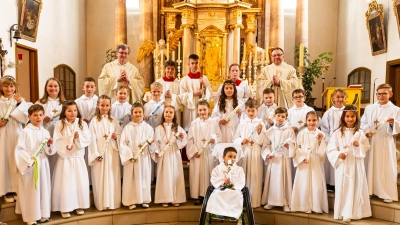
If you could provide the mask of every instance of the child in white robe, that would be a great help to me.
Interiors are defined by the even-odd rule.
[[[214,158],[212,154],[213,149],[216,143],[220,141],[221,136],[221,132],[217,122],[209,117],[209,113],[210,107],[208,101],[201,99],[197,104],[197,109],[199,117],[191,123],[188,135],[187,152],[187,156],[190,161],[189,169],[190,197],[196,200],[194,205],[201,205],[207,190],[208,186],[210,186],[210,176],[213,168],[218,164],[217,159]]]
[[[164,99],[167,104],[173,106],[175,109],[175,115],[178,125],[181,125],[181,119],[182,115],[181,110],[180,111],[182,105],[179,96],[180,82],[179,80],[175,78],[176,70],[177,67],[175,62],[170,60],[169,60],[165,62],[165,76],[164,76],[156,81],[162,85],[163,89],[162,91],[163,93],[161,99]]]
[[[212,213],[220,216],[220,219],[224,220],[224,216],[230,217],[235,220],[240,217],[243,210],[243,195],[241,191],[245,185],[245,175],[242,168],[236,165],[236,160],[237,150],[232,147],[227,147],[224,151],[222,156],[223,160],[218,166],[213,169],[211,177],[211,182],[214,187],[215,188],[208,201],[206,209],[206,212]]]
[[[149,146],[154,140],[154,131],[152,127],[143,121],[144,106],[140,103],[137,102],[132,105],[132,110],[131,115],[132,121],[126,125],[122,132],[120,142],[120,152],[121,162],[124,168],[123,176],[122,197],[122,204],[129,207],[130,210],[136,208],[136,204],[142,204],[142,208],[148,208],[151,201],[151,158],[149,150]],[[139,152],[142,148],[142,153]]]
[[[4,196],[4,200],[7,202],[14,202],[14,194],[18,189],[18,173],[15,161],[14,151],[17,144],[18,137],[22,129],[22,124],[27,123],[28,119],[27,114],[28,106],[24,99],[17,93],[17,84],[15,78],[11,76],[3,76],[0,80],[0,158],[0,196]]]
[[[222,85],[222,92],[219,99],[217,104],[216,104],[212,113],[212,118],[216,119],[219,124],[222,135],[222,143],[233,143],[233,137],[240,122],[240,118],[244,105],[242,101],[238,99],[237,94],[237,90],[235,84],[230,80],[226,80]],[[239,107],[236,112],[232,112],[238,107]]]
[[[187,140],[186,132],[177,124],[175,114],[175,108],[172,106],[166,106],[164,110],[162,120],[160,125],[155,128],[155,142],[152,146],[154,149],[154,158],[157,165],[157,178],[154,203],[162,203],[163,207],[168,207],[168,202],[178,207],[180,203],[186,202],[185,186],[182,161],[180,149],[186,146]]]
[[[44,109],[41,105],[35,104],[30,107],[28,111],[28,117],[31,122],[21,132],[18,139],[18,143],[15,152],[16,163],[20,173],[18,189],[18,196],[19,198],[16,204],[16,214],[22,214],[23,221],[30,225],[36,224],[36,221],[45,222],[49,221],[51,210],[51,187],[50,170],[47,155],[55,154],[55,150],[51,148],[53,141],[49,133],[42,125],[44,117]],[[35,169],[38,173],[38,178],[35,180]]]
[[[198,71],[199,67],[199,56],[195,54],[190,54],[188,64],[190,71],[188,75],[183,77],[180,82],[180,89],[179,94],[183,108],[182,124],[185,131],[189,131],[190,125],[191,127],[191,122],[195,120],[197,116],[197,103],[199,99],[204,98],[208,101],[212,98],[212,92],[210,84],[207,77],[203,75]]]
[[[305,104],[306,97],[305,95],[305,91],[301,89],[295,89],[292,93],[292,100],[294,104],[289,110],[288,108],[288,121],[289,123],[293,128],[296,133],[296,134],[301,130],[305,128],[306,114],[310,111],[314,111],[314,109],[310,107]]]
[[[247,102],[248,98],[250,98],[252,93],[247,81],[242,81],[240,78],[241,71],[240,69],[240,65],[236,63],[234,63],[229,66],[229,76],[231,81],[235,84],[237,91],[237,98],[244,103]],[[219,99],[223,89],[222,85],[221,84],[216,94],[216,98],[214,99]]]
[[[279,106],[275,111],[275,125],[265,132],[265,134],[267,141],[266,147],[263,152],[262,156],[267,166],[265,177],[263,194],[262,195],[262,204],[265,204],[264,209],[271,209],[275,206],[283,206],[283,212],[290,212],[290,208],[292,189],[292,176],[291,157],[293,157],[295,149],[295,135],[293,129],[286,123],[287,117],[287,109]]]
[[[126,126],[125,125],[129,123],[131,119],[131,108],[132,106],[127,102],[128,98],[129,88],[126,86],[119,86],[117,89],[116,93],[116,97],[117,101],[115,101],[112,105],[112,107],[111,114],[113,118],[117,119],[122,129]]]
[[[277,107],[278,106],[274,103],[275,101],[275,94],[273,89],[271,88],[265,88],[263,92],[263,103],[262,105],[258,107],[257,116],[259,119],[263,120],[266,130],[268,130],[274,123],[273,118],[274,120],[275,111]]]
[[[117,120],[111,117],[111,98],[105,95],[101,95],[98,99],[97,107],[95,112],[95,116],[90,123],[89,129],[91,134],[91,141],[89,147],[88,162],[91,167],[94,204],[99,211],[110,209],[118,209],[121,205],[121,180],[119,150],[117,141],[119,140],[122,131]]]
[[[84,209],[90,207],[89,186],[89,179],[85,161],[84,159],[85,149],[90,143],[90,132],[86,123],[82,121],[76,104],[74,101],[65,101],[63,105],[59,120],[56,125],[54,133],[54,146],[56,149],[59,156],[54,170],[52,184],[52,211],[60,211],[63,218],[68,218],[71,216],[69,212],[75,210],[78,215],[84,215]]]
[[[294,166],[297,167],[296,173],[294,181],[291,202],[291,211],[301,211],[307,213],[315,212],[320,213],[324,212],[327,213],[329,212],[324,170],[324,166],[321,160],[324,158],[326,151],[326,145],[323,133],[316,127],[318,123],[318,116],[315,111],[309,111],[306,116],[306,128],[299,132],[297,136],[297,147],[293,159]]]
[[[262,120],[256,117],[258,105],[256,99],[249,98],[245,104],[245,111],[247,118],[241,121],[237,129],[237,131],[234,137],[234,144],[242,144],[242,150],[244,153],[244,157],[242,161],[242,165],[244,172],[246,176],[246,185],[249,189],[253,209],[261,206],[262,183],[263,181],[263,160],[261,156],[262,150],[266,140],[263,132],[262,132],[264,125]]]
[[[163,117],[164,105],[166,104],[164,100],[161,100],[162,91],[163,89],[162,85],[158,82],[153,82],[150,86],[151,100],[147,103],[144,106],[144,121],[146,122],[154,129],[160,124]]]
[[[332,102],[335,104],[323,114],[321,125],[321,131],[325,133],[325,141],[328,143],[335,130],[339,128],[340,120],[344,108],[344,104],[346,100],[347,95],[345,90],[341,89],[337,89],[332,92],[331,96]],[[328,191],[334,191],[335,180],[334,179],[334,169],[327,158],[325,158],[324,167],[325,175],[327,186]]]
[[[330,162],[335,169],[335,194],[334,215],[334,219],[341,220],[342,218],[344,222],[349,222],[353,219],[359,219],[372,216],[368,188],[364,163],[365,156],[370,147],[368,140],[363,131],[359,129],[359,118],[357,112],[357,108],[351,105],[345,107],[341,118],[340,127],[332,135],[328,145],[327,156]]]
[[[361,128],[370,140],[371,148],[366,158],[367,175],[369,194],[377,196],[387,203],[398,200],[397,179],[398,175],[396,151],[397,152],[395,138],[400,131],[400,108],[393,104],[389,99],[393,96],[392,87],[388,84],[382,84],[377,87],[376,92],[378,102],[367,106],[361,120]]]

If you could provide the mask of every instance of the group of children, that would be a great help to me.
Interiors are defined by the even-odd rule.
[[[244,185],[249,188],[253,208],[263,205],[266,210],[280,205],[285,212],[294,211],[328,213],[327,184],[336,186],[334,218],[346,221],[371,216],[369,196],[374,194],[386,202],[397,201],[397,174],[396,151],[393,136],[399,132],[400,110],[388,100],[393,94],[390,85],[384,84],[376,88],[378,103],[367,106],[361,121],[354,106],[344,106],[346,95],[344,90],[338,89],[332,93],[333,107],[326,112],[321,121],[313,108],[306,106],[304,90],[299,89],[293,90],[292,99],[295,105],[289,109],[278,107],[274,104],[274,91],[268,88],[264,90],[262,105],[249,96],[247,83],[236,79],[226,80],[221,87],[212,113],[208,101],[211,97],[210,85],[206,77],[198,72],[199,57],[192,54],[189,58],[190,73],[180,81],[175,80],[175,64],[171,60],[166,63],[165,76],[150,86],[151,100],[144,105],[140,102],[128,103],[129,89],[125,86],[119,86],[116,91],[116,102],[112,103],[110,96],[95,96],[96,84],[93,78],[87,77],[82,87],[86,94],[74,101],[65,101],[59,80],[52,78],[47,80],[43,97],[28,109],[28,105],[18,93],[15,79],[7,75],[0,80],[0,140],[0,179],[7,182],[0,183],[0,195],[4,195],[5,200],[11,202],[16,197],[8,193],[18,193],[16,212],[22,214],[23,220],[29,224],[49,221],[50,211],[60,211],[63,218],[71,217],[70,212],[75,210],[78,215],[84,214],[84,209],[89,208],[89,183],[93,188],[94,203],[98,210],[116,209],[124,205],[133,210],[138,205],[147,208],[152,200],[151,191],[151,181],[157,179],[154,200],[166,207],[170,204],[177,206],[186,201],[181,150],[186,148],[186,155],[190,162],[189,178],[191,198],[196,199],[195,204],[202,204],[207,188],[212,184],[216,189],[212,195],[206,211],[236,219],[240,216],[243,199],[240,192]],[[231,143],[233,147],[225,148],[220,160],[215,151],[220,143]],[[237,76],[238,64],[234,64],[229,68],[232,78]],[[183,117],[179,116],[183,107]]]

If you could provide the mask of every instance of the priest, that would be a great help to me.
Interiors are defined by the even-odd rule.
[[[292,66],[284,62],[284,52],[282,48],[277,47],[272,50],[271,55],[273,63],[265,67],[257,78],[257,98],[258,102],[262,102],[263,96],[263,90],[267,88],[273,88],[275,92],[275,100],[278,107],[284,107],[288,109],[294,104],[291,100],[292,91],[297,88],[298,81],[295,68]]]
[[[119,86],[123,85],[128,87],[130,91],[129,96],[129,101],[131,104],[136,101],[140,101],[143,94],[144,84],[144,80],[139,74],[138,69],[132,64],[128,60],[128,56],[130,52],[130,47],[125,44],[121,44],[117,46],[116,52],[117,60],[107,63],[104,67],[98,79],[99,89],[99,95],[107,95],[112,99],[112,103],[116,101],[116,91]]]

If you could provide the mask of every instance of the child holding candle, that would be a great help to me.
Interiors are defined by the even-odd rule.
[[[116,97],[117,101],[112,104],[111,114],[113,118],[117,119],[119,123],[119,124],[122,128],[126,127],[124,126],[129,123],[131,118],[131,108],[132,106],[127,102],[128,98],[129,88],[126,86],[119,86],[117,89],[116,93]]]
[[[294,154],[296,142],[295,141],[296,137],[293,130],[286,122],[288,113],[286,108],[278,107],[275,111],[275,125],[265,132],[265,135],[267,140],[266,147],[262,153],[262,157],[265,161],[267,168],[265,176],[264,188],[262,198],[262,204],[265,204],[264,209],[271,209],[275,206],[283,206],[283,212],[290,212],[290,208],[292,189],[292,175],[291,158]]]
[[[144,106],[144,121],[145,121],[154,129],[159,125],[161,121],[163,116],[162,115],[164,108],[165,101],[161,100],[161,96],[163,92],[163,86],[158,82],[153,82],[150,86],[151,100],[147,103]]]
[[[242,161],[242,165],[244,172],[246,175],[246,185],[249,189],[251,197],[252,207],[256,208],[261,206],[262,181],[263,179],[263,162],[261,156],[262,149],[264,145],[265,139],[264,133],[262,131],[264,126],[262,120],[256,117],[258,105],[256,99],[249,98],[245,104],[245,110],[247,118],[241,121],[234,136],[234,144],[242,144],[242,149],[244,153],[244,157]]]
[[[357,112],[357,108],[352,105],[345,107],[341,116],[339,129],[335,130],[330,139],[327,150],[327,156],[330,162],[335,169],[335,180],[336,184],[334,210],[334,219],[341,220],[345,222],[349,222],[353,219],[359,219],[372,216],[366,174],[364,165],[364,161],[366,154],[370,147],[368,140],[365,136],[363,131],[359,127],[360,121]],[[388,167],[387,164],[383,166]]]
[[[88,162],[92,169],[92,181],[94,204],[99,211],[110,209],[118,209],[121,205],[121,180],[119,150],[117,141],[119,138],[122,131],[117,120],[111,117],[111,98],[105,95],[101,95],[98,99],[95,113],[95,117],[91,122],[89,128],[91,135],[91,141],[88,150]]]
[[[60,116],[60,120],[56,124],[54,135],[54,146],[56,149],[59,156],[53,173],[52,194],[52,211],[60,211],[63,218],[68,218],[71,216],[69,212],[75,210],[78,215],[84,215],[84,209],[90,207],[89,188],[89,179],[85,161],[84,159],[85,149],[90,143],[90,132],[86,123],[82,121],[81,117],[76,104],[74,101],[65,101],[63,105]]]
[[[212,170],[218,163],[218,162],[212,155],[213,148],[217,142],[219,142],[222,135],[218,123],[214,120],[209,118],[209,112],[210,108],[209,104],[206,100],[202,99],[197,103],[197,109],[199,117],[192,122],[188,133],[187,156],[190,161],[189,173],[190,193],[191,198],[196,199],[194,205],[201,205],[203,201],[207,189],[210,184],[210,177]]]
[[[35,104],[30,107],[28,111],[28,118],[30,119],[31,123],[24,128],[19,136],[17,146],[15,150],[16,162],[20,174],[19,178],[18,193],[19,198],[16,204],[16,213],[21,214],[23,221],[30,225],[36,224],[36,221],[45,222],[49,221],[51,210],[51,183],[49,163],[47,155],[51,155],[56,153],[55,149],[51,147],[53,142],[48,131],[42,126],[44,117],[44,109],[41,105]]]
[[[186,202],[185,185],[184,180],[183,167],[180,150],[187,145],[187,139],[186,132],[176,123],[175,110],[173,106],[166,106],[164,110],[162,120],[160,125],[155,128],[155,143],[152,147],[154,150],[154,158],[157,165],[157,180],[155,194],[155,203],[162,203],[163,207],[168,207],[168,203],[171,203],[175,206],[179,206],[180,203]]]
[[[371,149],[366,159],[369,195],[373,194],[384,200],[384,202],[389,203],[393,201],[398,201],[397,180],[398,169],[397,171],[396,143],[394,139],[400,131],[400,108],[393,104],[389,99],[393,96],[392,87],[388,84],[381,84],[376,89],[376,94],[378,102],[367,106],[361,120],[361,128],[366,134],[367,138],[370,138]]]
[[[239,64],[234,63],[229,66],[229,79],[235,84],[237,91],[237,98],[243,102],[244,103],[249,99],[247,98],[251,97],[251,90],[249,86],[247,81],[241,81],[240,76],[241,72]],[[220,99],[221,91],[223,91],[222,85],[221,85],[218,90],[216,94],[216,98],[214,99]]]
[[[327,149],[323,132],[318,129],[317,126],[319,119],[315,111],[311,111],[306,114],[306,128],[301,131],[297,136],[297,146],[293,159],[294,166],[297,167],[293,188],[291,203],[291,211],[301,211],[306,213],[310,213],[313,211],[319,213],[329,213],[328,204],[328,200],[324,175],[324,163],[320,160],[324,158]]]
[[[144,108],[142,104],[137,102],[132,105],[131,116],[132,120],[133,121],[126,125],[121,135],[120,144],[120,152],[121,162],[123,166],[123,180],[124,180],[122,188],[122,204],[129,207],[131,210],[136,208],[136,204],[142,204],[142,208],[148,208],[151,201],[151,159],[148,145],[149,146],[153,141],[154,131],[152,127],[143,121],[143,116]]]
[[[274,122],[273,120],[277,106],[274,102],[275,100],[275,93],[273,89],[271,88],[265,88],[263,92],[263,103],[262,105],[258,107],[257,117],[261,119],[264,123],[267,131],[271,126],[273,126]]]
[[[240,117],[242,113],[242,108],[244,105],[242,101],[237,99],[237,90],[234,82],[230,80],[226,80],[222,85],[222,92],[219,99],[217,104],[216,104],[212,113],[212,118],[215,118],[219,125],[221,130],[222,136],[222,143],[233,143],[233,136],[236,132],[236,130],[240,122]]]
[[[43,122],[43,127],[49,131],[50,135],[54,135],[54,129],[56,124],[59,119],[62,107],[63,102],[65,102],[64,92],[62,91],[62,87],[60,81],[55,78],[48,78],[45,84],[43,97],[38,100],[35,104],[41,104],[45,110],[45,117]],[[58,154],[53,154],[55,155],[47,156],[50,164],[50,172],[52,176],[54,169],[58,157]]]
[[[14,151],[17,144],[17,140],[22,128],[22,124],[25,124],[28,120],[27,114],[28,106],[24,99],[17,93],[17,84],[15,78],[11,76],[3,76],[0,80],[0,158],[0,196],[4,196],[4,200],[7,202],[14,202],[13,193],[17,192],[18,186],[18,174],[15,159]]]

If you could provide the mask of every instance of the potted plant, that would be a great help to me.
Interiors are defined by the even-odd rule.
[[[314,107],[314,102],[316,98],[312,98],[313,85],[316,85],[315,79],[323,75],[329,68],[329,64],[332,60],[331,56],[334,54],[331,52],[324,52],[318,55],[318,57],[312,61],[309,59],[310,55],[308,52],[308,48],[304,46],[304,56],[303,65],[305,68],[302,82],[306,95],[306,104],[311,107]],[[299,46],[295,46],[295,59],[296,65],[298,65],[299,59],[299,50],[300,52]]]
[[[112,49],[108,49],[106,52],[106,62],[101,66],[103,67],[104,65],[117,59],[116,52],[116,51]]]

